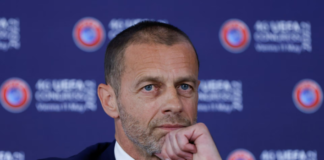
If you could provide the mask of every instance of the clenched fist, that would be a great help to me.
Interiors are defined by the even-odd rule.
[[[184,128],[172,131],[166,135],[165,141],[160,154],[155,155],[164,160],[221,160],[219,153],[206,125],[202,123],[197,123],[197,124]]]

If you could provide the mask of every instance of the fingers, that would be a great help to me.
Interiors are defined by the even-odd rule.
[[[181,129],[180,131],[175,134],[176,142],[177,142],[180,149],[185,152],[196,153],[197,151],[197,150],[195,145],[190,143],[188,138],[185,135]]]
[[[193,158],[198,159],[213,159],[222,160],[219,154],[216,146],[212,138],[206,125],[199,123],[194,125],[169,132],[165,137],[165,141],[162,148],[161,153],[157,156],[164,160],[182,160],[187,159],[192,160]],[[194,142],[193,144],[189,142]]]
[[[175,160],[192,160],[193,158],[193,153],[197,152],[196,151],[196,147],[192,144],[190,144],[188,139],[186,139],[186,137],[180,133],[176,131],[172,131],[174,132],[171,132],[165,136],[165,141],[161,151],[161,154],[157,154],[158,157],[164,160],[166,159]]]
[[[164,159],[161,153],[157,153],[154,155],[161,159]]]
[[[192,153],[187,152],[182,149],[185,147],[181,146],[181,143],[179,143],[179,139],[176,137],[182,137],[180,136],[179,136],[179,132],[171,132],[169,135],[170,144],[171,144],[173,149],[173,153],[174,153],[179,157],[186,159],[192,159]],[[187,142],[189,142],[188,139]]]
[[[166,140],[165,145],[166,143],[166,148],[167,156],[170,157],[171,160],[184,160],[185,153],[182,153],[182,150],[181,152],[175,138],[174,139],[174,135],[170,134],[167,134],[166,136]]]
[[[171,152],[167,149],[170,148],[168,137],[168,133],[165,137],[165,141],[162,147],[161,153],[159,154],[154,154],[157,156],[161,159],[164,160],[171,160],[170,156],[169,158],[169,152]]]

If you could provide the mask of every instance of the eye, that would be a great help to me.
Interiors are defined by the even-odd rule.
[[[147,91],[151,91],[153,89],[153,85],[148,85],[143,88]]]
[[[187,84],[181,84],[180,87],[182,90],[187,90],[191,87]]]

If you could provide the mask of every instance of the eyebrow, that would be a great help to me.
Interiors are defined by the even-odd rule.
[[[161,77],[153,76],[145,76],[141,77],[137,82],[136,81],[135,88],[138,88],[141,83],[146,82],[162,82],[163,79]],[[191,82],[195,84],[193,85],[196,85],[198,80],[198,79],[193,76],[187,76],[183,77],[180,77],[180,78],[176,80],[175,84],[178,84],[182,82]]]
[[[137,82],[136,81],[135,88],[138,88],[141,83],[146,82],[161,82],[162,80],[162,78],[153,76],[145,76],[141,77]]]

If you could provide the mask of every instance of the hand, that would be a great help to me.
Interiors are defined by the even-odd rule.
[[[184,159],[191,160],[221,160],[219,153],[206,125],[202,123],[197,123],[197,124],[184,128],[169,132],[165,137],[165,141],[160,154],[155,155],[164,160],[186,160]]]

